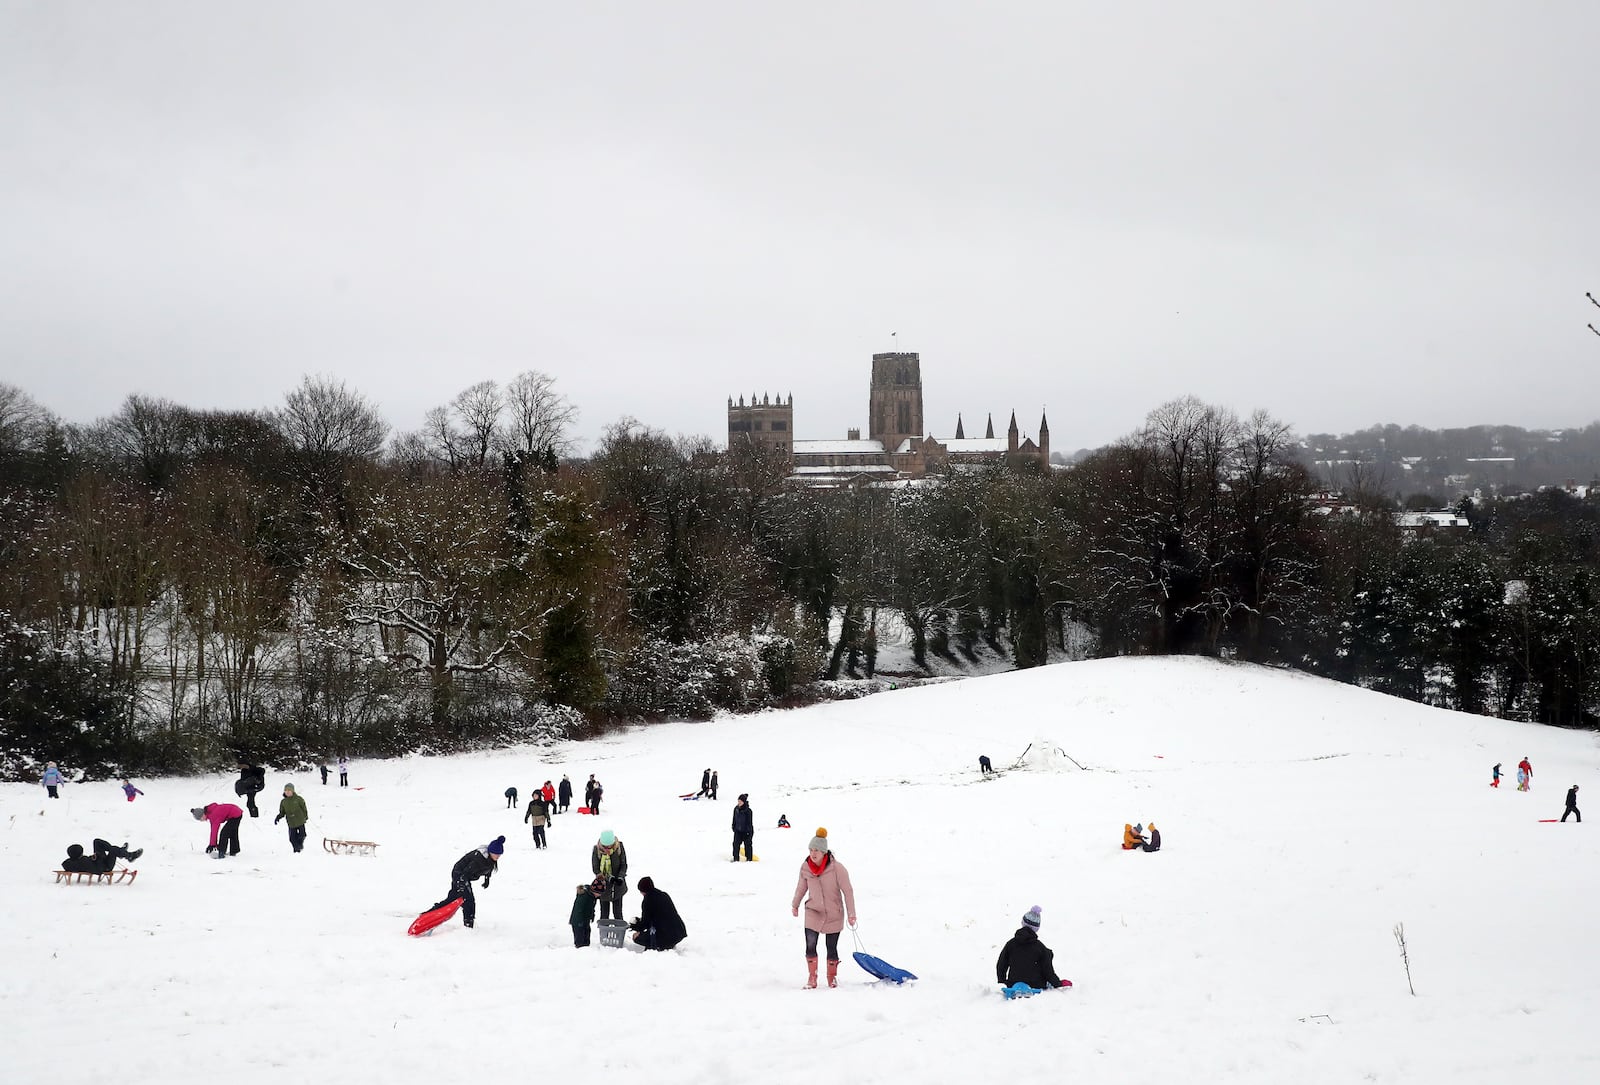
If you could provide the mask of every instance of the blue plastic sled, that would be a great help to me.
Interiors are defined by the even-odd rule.
[[[1028,998],[1041,993],[1043,989],[1038,989],[1019,981],[1011,986],[1002,988],[1002,994],[1005,999]]]
[[[874,956],[862,951],[855,951],[853,955],[854,960],[864,970],[878,979],[900,984],[909,979],[918,979],[916,975],[908,971],[896,967]]]

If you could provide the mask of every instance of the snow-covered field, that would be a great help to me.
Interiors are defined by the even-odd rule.
[[[1201,661],[1126,659],[1066,664],[761,716],[650,727],[591,743],[454,758],[354,763],[350,790],[271,770],[261,818],[244,820],[242,856],[214,862],[189,806],[233,799],[230,778],[139,780],[147,795],[128,805],[115,782],[68,786],[54,803],[37,786],[0,786],[2,1080],[10,1082],[635,1082],[1472,1082],[1600,1080],[1595,909],[1600,900],[1600,826],[1550,824],[1572,782],[1600,798],[1595,736],[1456,715],[1294,674]],[[788,907],[806,841],[823,824],[855,883],[861,934],[871,952],[922,976],[902,989],[876,984],[846,956],[840,990],[803,991],[802,929]],[[567,911],[600,829],[613,828],[630,852],[630,882],[648,874],[675,899],[691,935],[678,952],[572,948]],[[403,933],[417,912],[444,894],[455,859],[503,832],[509,846],[471,931],[455,922],[420,940]],[[994,982],[994,956],[1032,903],[1071,991],[1006,1003]],[[602,817],[559,817],[540,853],[501,793],[565,774],[580,788],[592,771],[608,788]],[[98,836],[147,848],[134,886],[56,886],[50,874],[68,845]],[[289,778],[311,805],[308,851],[295,856],[271,815]],[[760,864],[728,862],[733,798],[751,793]],[[1529,756],[1535,768],[1533,792],[1488,788],[1490,765]],[[1166,845],[1156,856],[1119,850],[1122,823],[1155,821]],[[708,765],[721,771],[722,801],[679,802]],[[323,836],[379,840],[375,858],[325,854]],[[1006,767],[1032,742],[1026,767],[980,782],[978,754]],[[1410,995],[1392,928],[1403,922],[1417,994]]]

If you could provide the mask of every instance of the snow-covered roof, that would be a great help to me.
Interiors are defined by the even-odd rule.
[[[798,440],[793,442],[792,451],[794,455],[853,455],[884,454],[885,450],[881,441],[875,440]]]
[[[1403,513],[1397,518],[1400,527],[1417,528],[1425,526],[1467,528],[1469,524],[1466,518],[1453,511],[1436,511],[1432,512],[1411,512]]]
[[[966,438],[943,440],[941,442],[950,454],[969,453],[1003,453],[1008,451],[1008,440],[1004,438]]]
[[[838,475],[842,476],[869,473],[895,474],[897,469],[887,464],[851,464],[835,466],[795,466],[792,471],[796,475],[815,476]]]

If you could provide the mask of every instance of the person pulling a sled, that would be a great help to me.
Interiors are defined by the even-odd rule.
[[[306,801],[297,793],[293,783],[285,783],[279,808],[274,824],[280,821],[287,821],[289,842],[294,853],[301,853],[306,837],[306,825],[309,817]]]
[[[1040,907],[1035,904],[1022,918],[1022,925],[1003,947],[996,962],[997,980],[1003,987],[1010,987],[1019,982],[1038,990],[1071,986],[1070,982],[1061,980],[1053,968],[1053,952],[1040,941],[1038,935],[1042,914]]]
[[[1577,806],[1577,793],[1579,789],[1578,785],[1573,784],[1566,795],[1564,812],[1560,820],[1564,823],[1569,815],[1576,815],[1577,822],[1581,823],[1581,813]]]
[[[837,987],[838,939],[846,923],[853,929],[857,921],[852,885],[846,868],[833,856],[826,828],[819,828],[809,845],[808,857],[802,861],[797,885],[791,903],[792,914],[799,917],[801,900],[805,898],[805,952],[809,975],[804,987],[811,990],[817,987],[818,937],[824,935],[827,958],[827,981],[830,988]]]
[[[483,889],[488,889],[492,875],[497,869],[499,859],[504,850],[505,838],[503,834],[484,846],[470,851],[461,857],[452,867],[450,891],[444,899],[431,906],[429,910],[435,910],[458,898],[462,899],[461,913],[464,926],[470,928],[474,927],[476,907],[471,883],[481,876]]]

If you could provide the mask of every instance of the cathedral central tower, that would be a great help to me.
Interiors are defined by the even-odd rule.
[[[885,451],[893,453],[906,438],[922,436],[924,432],[922,389],[919,354],[912,352],[874,353],[869,403],[869,438],[881,441]]]

